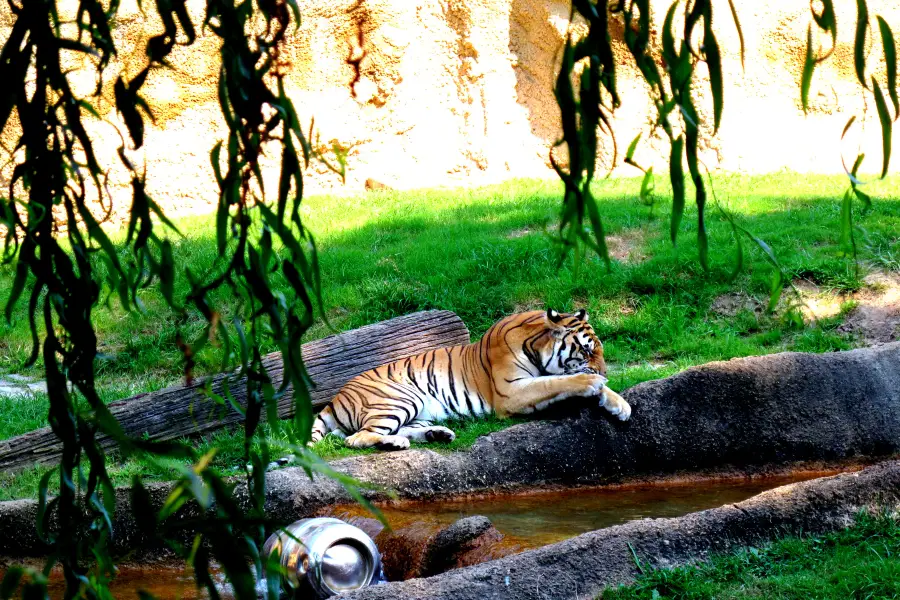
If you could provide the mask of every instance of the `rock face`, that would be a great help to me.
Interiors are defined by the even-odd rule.
[[[309,170],[307,192],[330,190],[363,191],[367,179],[392,188],[479,184],[514,177],[555,177],[548,163],[548,149],[559,136],[559,116],[552,89],[560,50],[568,24],[570,2],[558,0],[298,0],[303,19],[284,56],[293,65],[286,84],[306,127],[314,117],[321,148],[337,147],[347,152],[349,169],[346,186],[319,164]],[[810,116],[802,116],[798,90],[810,17],[808,3],[761,0],[737,6],[746,42],[746,67],[741,66],[738,37],[726,5],[716,7],[715,25],[722,50],[726,101],[722,125],[717,135],[704,130],[701,157],[707,165],[731,171],[767,172],[783,169],[842,174],[839,149],[840,132],[850,115],[861,113],[862,102],[852,65],[855,3],[836,2],[839,35],[835,56],[842,64],[825,63],[812,82]],[[146,95],[156,117],[156,126],[148,125],[145,148],[135,160],[148,162],[149,193],[171,213],[203,213],[214,208],[217,191],[209,161],[209,150],[224,134],[216,93],[218,41],[206,32],[191,48],[177,47],[170,60],[174,68],[150,74]],[[647,90],[630,64],[621,40],[621,21],[613,19],[612,38],[621,67],[618,77],[623,102],[613,121],[620,148],[647,127],[650,105]],[[135,0],[123,0],[115,31],[120,59],[114,68],[133,76],[144,65],[144,43],[159,30],[159,24],[142,16]],[[115,155],[120,137],[110,126],[92,128],[120,213],[129,207],[128,180]],[[869,111],[863,148],[869,158],[862,168],[875,169],[880,160],[880,135],[874,110]],[[663,173],[667,152],[660,138],[641,143],[634,159]],[[900,5],[890,0],[869,0],[869,13],[882,15],[896,32],[900,29]],[[657,45],[669,0],[651,1]],[[883,76],[880,43],[875,39],[870,61],[876,75]],[[76,89],[87,94],[94,88],[93,78],[72,74]],[[0,38],[10,29],[12,19],[5,4],[0,10]],[[204,0],[188,0],[189,11],[198,23],[204,12]],[[115,120],[111,102],[105,99],[96,106],[102,115]],[[712,111],[709,93],[701,91],[697,102],[704,113]],[[611,167],[612,145],[605,145],[599,161]],[[76,13],[76,0],[61,1],[62,12]],[[279,170],[273,162],[264,173],[276,183]],[[2,137],[8,148],[16,127],[13,122]],[[113,76],[106,78],[105,98],[112,98]],[[620,164],[618,173],[637,175],[637,170]]]
[[[385,576],[389,582],[436,575],[453,569],[469,566],[510,554],[515,550],[511,547],[501,544],[503,537],[485,516],[473,516],[461,519],[444,528],[429,524],[412,522],[391,531],[383,530],[374,538],[377,546],[381,550]]]
[[[416,521],[414,515],[410,520],[398,523],[392,520],[392,528],[388,529],[376,519],[345,513],[339,510],[326,513],[358,527],[374,540],[381,553],[384,575],[389,582],[436,575],[454,569],[478,564],[521,551],[517,546],[503,543],[503,536],[485,516],[474,516],[463,518],[447,526]]]
[[[489,519],[483,516],[472,516],[459,520],[437,534],[427,549],[419,577],[426,577],[442,573],[454,569],[478,564],[503,555],[505,550],[500,544],[503,536],[493,526]]]

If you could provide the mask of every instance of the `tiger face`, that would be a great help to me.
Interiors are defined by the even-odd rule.
[[[607,370],[603,354],[603,346],[588,321],[588,316],[584,308],[572,314],[561,314],[551,308],[546,314],[545,322],[555,341],[553,345],[553,359],[547,363],[547,372],[554,374],[594,373],[605,377]]]

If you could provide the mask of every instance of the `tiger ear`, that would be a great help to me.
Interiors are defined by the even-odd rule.
[[[574,313],[574,317],[579,320],[584,322],[588,322],[589,318],[588,314],[587,314],[585,309],[581,309]]]
[[[564,333],[566,329],[561,323],[562,319],[562,315],[553,309],[548,309],[545,315],[545,324],[548,330],[552,331],[555,335],[560,335]]]

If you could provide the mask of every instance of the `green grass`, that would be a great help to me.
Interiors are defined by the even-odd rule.
[[[760,548],[747,548],[730,554],[717,556],[705,563],[668,570],[652,570],[639,577],[635,584],[607,589],[602,595],[603,600],[652,600],[656,599],[689,600],[712,599],[721,600],[755,598],[770,600],[791,599],[877,599],[900,598],[900,521],[894,516],[861,514],[851,528],[823,536],[785,538]]]
[[[421,309],[450,309],[460,315],[476,340],[496,319],[519,310],[550,307],[563,311],[585,306],[604,344],[614,390],[646,380],[664,377],[692,365],[717,360],[789,350],[822,352],[851,348],[859,342],[838,329],[844,316],[799,326],[779,313],[770,316],[759,310],[742,310],[730,318],[710,310],[715,299],[725,293],[749,296],[765,306],[772,271],[759,250],[745,242],[747,268],[734,282],[730,279],[735,249],[729,224],[713,208],[707,213],[711,269],[704,273],[696,259],[696,212],[688,208],[676,248],[668,240],[668,208],[672,198],[661,180],[656,218],[638,201],[639,180],[619,179],[601,183],[595,189],[614,250],[627,241],[630,258],[614,261],[610,272],[595,256],[584,257],[576,276],[571,258],[558,267],[558,249],[549,235],[559,215],[560,185],[553,181],[520,181],[475,189],[372,193],[354,197],[312,197],[304,201],[303,217],[319,243],[326,313],[338,332]],[[838,227],[844,178],[785,173],[765,176],[726,176],[715,179],[716,194],[743,225],[771,244],[788,273],[837,291],[853,291],[861,286],[852,263],[840,252]],[[179,381],[183,363],[175,343],[176,321],[154,288],[143,291],[144,313],[123,313],[114,300],[94,312],[102,356],[98,363],[98,385],[108,402]],[[860,228],[860,256],[864,264],[895,270],[900,252],[900,178],[893,177],[866,187],[876,201],[872,211],[856,219]],[[202,274],[216,258],[212,217],[192,217],[176,221],[184,237],[175,241],[175,259]],[[25,372],[19,368],[31,350],[24,303],[15,309],[11,327],[0,323],[0,371],[40,376],[40,364]],[[44,397],[0,402],[0,439],[41,426]],[[215,372],[220,361],[210,346],[198,356],[198,372]],[[0,306],[9,298],[12,266],[0,266]],[[194,313],[185,326],[188,338],[201,332],[203,319]],[[240,452],[220,452],[222,468],[238,465]],[[236,433],[216,436],[217,444],[241,448]],[[227,292],[214,297],[226,317],[231,307]],[[309,340],[331,333],[321,322],[310,333]],[[183,296],[188,286],[183,277],[176,281],[176,295]],[[474,437],[466,434],[453,444],[459,447]],[[329,448],[330,457],[347,451]],[[149,474],[164,475],[147,466]]]
[[[160,461],[147,458],[132,457],[119,461],[113,457],[108,467],[114,485],[123,486],[130,485],[135,475],[140,475],[146,480],[167,481],[177,479],[190,464],[186,461],[168,459]],[[223,431],[215,433],[194,444],[195,450],[201,455],[215,449],[215,455],[209,467],[226,476],[237,476],[243,474],[240,469],[243,464],[243,436],[240,431]],[[412,442],[412,448],[428,448],[440,452],[449,452],[468,448],[480,437],[527,420],[522,418],[500,419],[492,416],[485,419],[448,421],[444,423],[458,435],[453,442],[428,444]],[[41,478],[50,468],[42,466],[36,466],[16,473],[0,472],[0,501],[36,497]],[[364,449],[360,450],[347,448],[339,438],[329,435],[313,447],[314,453],[326,460],[334,460],[351,456],[374,453],[376,449]],[[273,433],[265,424],[262,431],[269,443],[273,459],[291,454],[288,427]],[[52,476],[47,487],[51,495],[58,492],[58,478]],[[88,467],[86,460],[83,468]]]
[[[480,437],[509,427],[515,424],[526,422],[526,418],[517,418],[501,419],[493,416],[483,419],[449,420],[441,423],[456,432],[456,439],[449,443],[426,443],[411,442],[411,448],[428,448],[441,452],[450,452],[469,448]],[[355,455],[372,453],[378,450],[372,449],[357,450],[344,446],[343,441],[336,436],[329,435],[313,446],[313,450],[321,457],[327,460],[337,459]]]

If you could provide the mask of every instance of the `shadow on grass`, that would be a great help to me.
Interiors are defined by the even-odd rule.
[[[441,308],[459,313],[476,340],[497,318],[521,310],[550,307],[563,311],[585,306],[605,346],[614,389],[669,375],[694,363],[786,350],[825,351],[850,348],[857,342],[838,330],[840,319],[802,328],[750,309],[727,317],[710,310],[720,294],[739,293],[763,299],[768,295],[771,270],[759,251],[746,242],[747,268],[734,282],[730,281],[735,249],[730,226],[712,206],[708,213],[712,267],[706,274],[697,265],[696,213],[689,207],[675,248],[668,239],[668,195],[661,186],[655,219],[637,199],[638,181],[614,180],[597,187],[606,230],[623,260],[614,262],[610,272],[596,256],[585,256],[575,273],[572,257],[559,264],[559,248],[551,238],[559,208],[558,182],[519,182],[468,190],[377,193],[355,198],[310,198],[306,202],[304,214],[319,243],[326,310],[334,327],[344,330],[418,310]],[[814,178],[813,184],[789,174],[763,177],[728,177],[716,182],[716,191],[742,224],[772,245],[787,272],[839,289],[852,289],[859,284],[851,261],[838,255],[841,178]],[[97,308],[95,321],[105,358],[98,363],[98,380],[111,401],[147,388],[148,372],[156,388],[178,380],[183,363],[175,344],[176,322],[154,288],[141,293],[147,312],[125,314],[115,305]],[[886,181],[871,213],[857,219],[862,260],[886,263],[899,254],[897,236],[900,226],[900,179]],[[212,216],[181,219],[177,224],[186,237],[175,242],[176,260],[200,273],[210,268],[216,258]],[[31,349],[24,304],[17,306],[12,327],[0,326],[0,371],[15,371]],[[0,305],[9,297],[12,269],[0,266]],[[220,364],[213,348],[198,356],[200,369],[215,371]],[[186,324],[187,338],[202,331],[203,321],[197,315]],[[227,317],[233,300],[222,292],[213,298]],[[176,282],[176,294],[183,296],[188,289],[183,277]],[[318,324],[309,340],[331,332]],[[276,278],[275,283],[284,290],[289,286]]]

